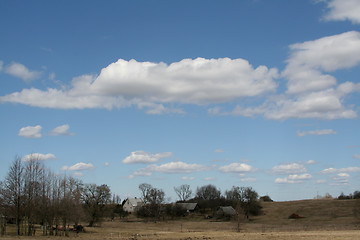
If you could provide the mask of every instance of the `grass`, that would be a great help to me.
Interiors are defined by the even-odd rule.
[[[160,221],[156,222],[152,221],[140,221],[133,216],[129,216],[126,220],[104,221],[101,227],[90,228],[86,228],[87,232],[76,235],[76,233],[71,233],[70,238],[85,239],[95,240],[96,239],[146,239],[153,240],[157,239],[161,240],[166,239],[172,240],[219,239],[227,239],[231,240],[240,239],[252,239],[256,240],[275,239],[282,240],[299,239],[310,240],[314,239],[319,240],[331,239],[338,240],[347,240],[360,239],[360,235],[359,226],[360,220],[356,218],[353,212],[356,200],[304,200],[300,201],[280,202],[263,202],[263,214],[256,217],[252,217],[250,221],[243,220],[241,223],[241,231],[237,232],[237,221],[217,221],[205,219],[200,215],[193,216],[176,220]],[[39,231],[35,239],[70,239],[66,237],[57,237],[41,236]],[[305,217],[300,219],[291,219],[287,218],[293,213]],[[18,237],[7,236],[0,239],[19,239]],[[34,239],[34,237],[19,237],[22,239]]]

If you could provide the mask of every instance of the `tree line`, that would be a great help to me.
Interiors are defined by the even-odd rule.
[[[1,229],[3,235],[5,231],[4,226],[7,222],[16,224],[16,235],[35,235],[35,224],[40,224],[44,235],[68,235],[70,223],[77,227],[81,221],[87,220],[90,226],[94,225],[102,216],[104,212],[105,206],[111,202],[111,195],[110,188],[106,185],[85,184],[81,181],[70,176],[62,175],[56,175],[44,166],[38,159],[33,158],[24,162],[20,157],[16,157],[12,163],[4,180],[0,182],[0,214],[3,224]]]
[[[45,167],[43,163],[34,157],[25,161],[19,157],[15,157],[4,180],[0,182],[0,200],[1,234],[5,233],[6,222],[16,224],[16,235],[35,235],[35,225],[41,225],[42,235],[68,235],[71,229],[79,229],[80,223],[87,222],[89,226],[93,226],[101,221],[103,217],[127,216],[123,209],[120,197],[112,194],[108,185],[85,184],[80,180],[70,176],[55,174]],[[259,214],[261,207],[257,192],[250,187],[234,187],[223,194],[212,184],[198,187],[193,195],[190,185],[185,184],[173,188],[178,197],[178,202],[184,203],[189,202],[198,203],[201,213],[213,212],[220,206],[233,206],[237,212],[246,216]],[[185,210],[174,204],[166,204],[165,193],[162,189],[158,189],[147,183],[139,184],[140,197],[144,200],[144,205],[137,212],[137,217],[149,217],[159,219],[165,216],[176,217],[185,215]]]

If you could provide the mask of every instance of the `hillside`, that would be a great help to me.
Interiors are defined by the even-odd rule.
[[[358,229],[360,224],[360,218],[355,217],[354,210],[356,209],[360,209],[360,200],[301,200],[297,201],[277,202],[262,202],[263,210],[263,214],[256,217],[252,217],[252,221],[244,224],[249,231],[254,230],[259,227],[269,229],[273,228],[287,230],[325,230]],[[297,219],[289,219],[289,216],[294,213],[303,218]]]

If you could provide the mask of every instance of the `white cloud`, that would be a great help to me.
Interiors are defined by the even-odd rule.
[[[209,181],[214,181],[217,179],[214,177],[206,177],[202,180]]]
[[[249,172],[254,170],[253,167],[247,164],[243,163],[231,163],[231,164],[220,167],[219,170],[226,173],[234,173]]]
[[[185,113],[182,109],[164,107],[164,103],[193,104],[221,103],[249,97],[259,96],[276,90],[277,85],[274,80],[278,75],[277,70],[261,66],[254,68],[245,59],[231,59],[227,58],[213,59],[195,58],[197,59],[185,59],[168,65],[164,63],[140,62],[133,60],[127,61],[121,59],[103,69],[98,76],[86,75],[74,78],[69,89],[56,89],[50,88],[45,91],[33,88],[27,89],[0,97],[0,101],[18,103],[40,107],[67,109],[100,108],[105,108],[109,109],[127,107],[135,105],[151,114],[174,113]]]
[[[341,34],[325,37],[312,41],[294,44],[290,46],[292,52],[290,58],[287,60],[288,64],[282,74],[285,78],[289,79],[287,93],[294,94],[311,91],[316,91],[326,89],[335,85],[336,84],[336,80],[333,76],[324,74],[323,71],[330,72],[341,69],[353,67],[360,63],[360,33],[355,31],[349,31]]]
[[[351,157],[355,159],[360,159],[360,154],[355,154]]]
[[[46,154],[37,153],[33,153],[31,154],[25,155],[22,159],[22,161],[27,162],[33,160],[37,160],[44,161],[54,159],[56,159],[56,156],[55,155],[50,153]]]
[[[107,167],[111,164],[109,162],[105,162],[104,165],[106,167]]]
[[[324,20],[331,21],[340,21],[349,20],[354,24],[360,24],[360,1],[358,0],[331,0],[327,2],[327,3],[329,10],[324,17]]]
[[[243,178],[239,181],[244,182],[254,182],[258,179],[254,178]]]
[[[29,126],[21,128],[18,133],[18,136],[29,138],[41,138],[42,136],[41,132],[42,128],[40,125],[35,125],[37,126]]]
[[[196,180],[195,179],[195,177],[185,176],[184,176],[180,178],[183,180],[188,181]]]
[[[308,160],[308,161],[304,163],[310,165],[312,164],[315,164],[317,162],[314,160]]]
[[[275,174],[285,175],[288,174],[292,174],[303,173],[307,172],[307,170],[304,166],[304,165],[297,163],[291,163],[289,164],[283,164],[278,166],[274,166],[272,170]]]
[[[297,183],[301,183],[305,180],[313,179],[311,178],[313,177],[309,174],[307,173],[299,175],[297,174],[288,175],[290,176],[283,178],[276,178],[275,183],[287,183],[292,184]]]
[[[174,174],[181,173],[190,173],[209,170],[210,168],[206,166],[198,164],[190,164],[179,161],[177,162],[171,162],[160,165],[157,165],[153,164],[146,167],[138,170],[134,172],[134,173],[130,175],[130,179],[136,176],[150,176],[155,172],[166,173],[171,174],[176,173]]]
[[[81,163],[77,163],[69,167],[70,166],[63,166],[61,169],[61,170],[66,171],[75,171],[90,170],[94,169],[94,165],[90,163],[86,163],[80,162]]]
[[[301,137],[308,135],[323,135],[338,134],[337,132],[331,129],[322,129],[324,130],[319,130],[309,131],[303,132],[297,131],[297,135]]]
[[[360,167],[349,167],[345,168],[338,169],[334,168],[328,168],[321,171],[321,173],[326,174],[343,173],[349,173],[356,172],[360,172]]]
[[[10,75],[20,78],[27,82],[39,78],[41,74],[41,72],[33,71],[31,71],[21,63],[12,62],[12,63],[5,67],[5,72]]]
[[[65,135],[70,136],[68,135],[73,135],[73,133],[69,132],[69,130],[70,126],[68,124],[64,124],[64,125],[59,126],[55,128],[51,131],[50,135],[54,136]]]
[[[3,61],[0,61],[0,73],[2,71],[3,67]]]
[[[149,152],[139,151],[134,151],[136,152],[131,152],[130,156],[126,157],[122,162],[126,164],[143,163],[152,163],[157,162],[162,158],[168,158],[173,156],[174,155],[170,152],[166,152],[154,154]]]

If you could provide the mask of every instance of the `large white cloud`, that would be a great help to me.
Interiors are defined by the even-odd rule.
[[[182,112],[178,109],[167,109],[161,104],[168,103],[180,103],[192,104],[221,103],[240,99],[246,97],[252,97],[275,91],[277,85],[274,79],[278,77],[277,70],[261,66],[254,68],[245,59],[231,59],[227,58],[211,59],[198,58],[196,59],[186,59],[168,65],[164,63],[140,62],[133,60],[128,61],[121,59],[103,69],[98,76],[86,75],[74,78],[69,89],[56,89],[50,88],[45,91],[33,88],[27,89],[0,97],[0,101],[26,104],[31,106],[66,109],[75,108],[118,108],[136,105],[140,108],[150,108],[149,113]]]
[[[307,180],[312,179],[312,175],[307,173],[303,173],[305,174],[299,174],[301,175],[295,174],[289,175],[288,177],[282,178],[277,178],[275,179],[275,183],[287,183],[292,184],[297,183],[301,183],[305,180]]]
[[[29,126],[21,128],[18,133],[18,136],[29,138],[41,138],[42,136],[41,129],[42,131],[42,126],[38,125],[34,126]]]
[[[291,52],[291,57],[287,60],[288,64],[282,74],[286,78],[288,79],[288,88],[287,92],[291,94],[296,94],[311,91],[323,90],[336,85],[336,78],[322,72],[330,72],[346,68],[354,67],[360,63],[360,33],[355,31],[349,31],[341,34],[330,36],[307,42],[294,44],[290,46]]]
[[[12,63],[5,67],[5,72],[10,75],[23,79],[25,81],[30,81],[39,78],[41,74],[41,72],[35,71],[30,71],[27,67],[20,63],[14,62],[12,62]]]
[[[141,163],[152,163],[157,162],[162,158],[167,158],[172,157],[173,154],[170,152],[165,152],[153,154],[153,153],[142,151],[134,151],[136,152],[131,152],[130,156],[126,157],[122,162],[126,164]]]
[[[349,20],[353,23],[356,24],[360,24],[360,0],[331,0],[327,2],[328,6],[329,10],[330,9],[324,17],[325,20],[331,21],[338,21]]]

